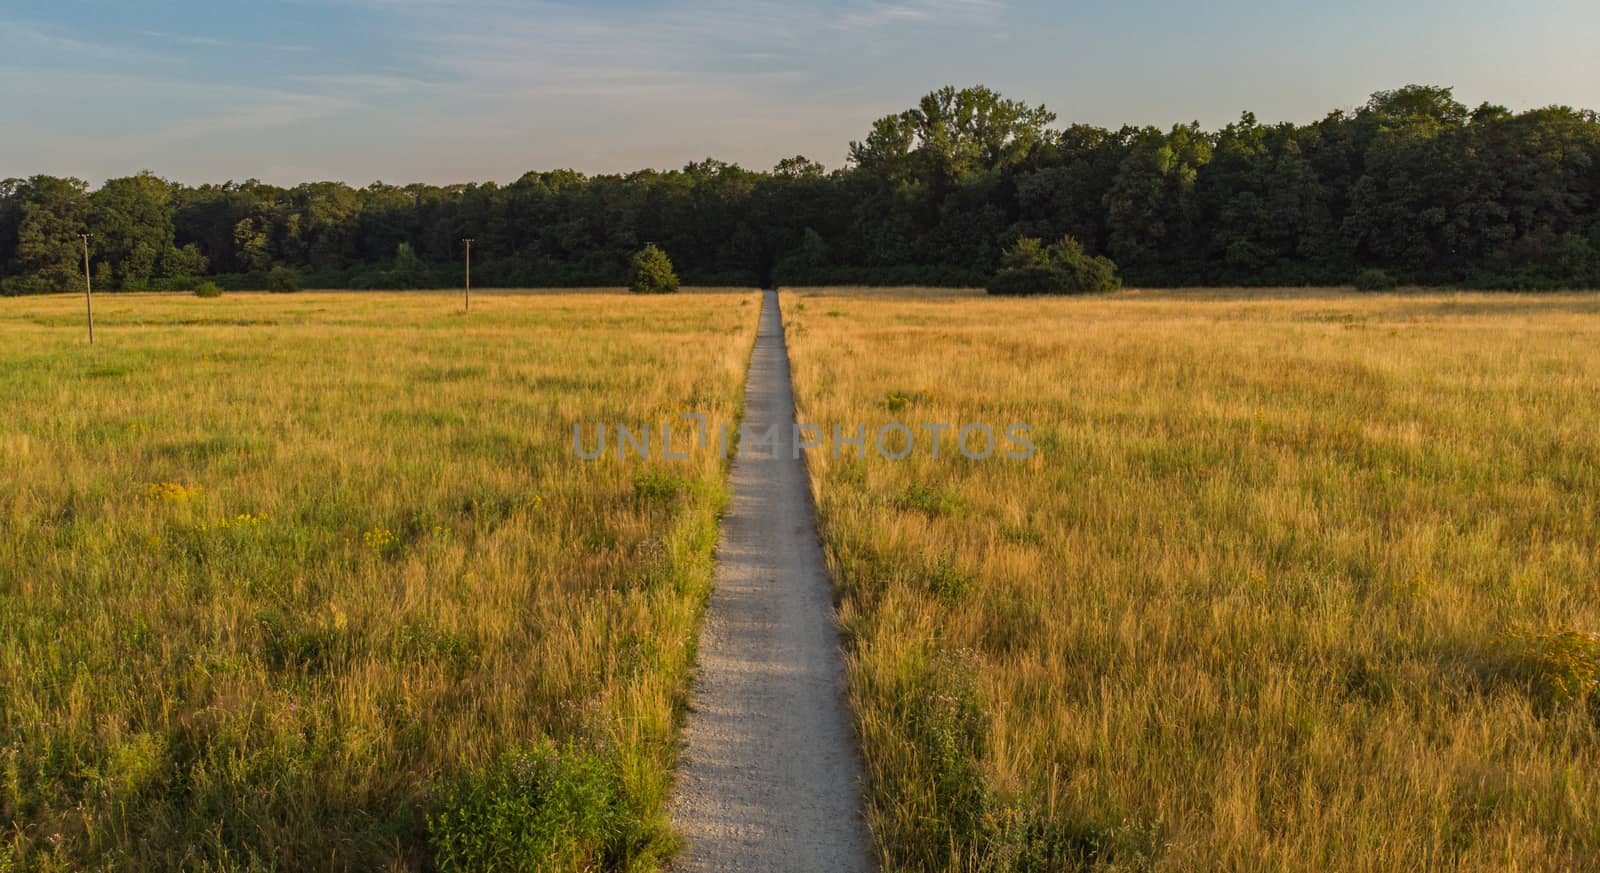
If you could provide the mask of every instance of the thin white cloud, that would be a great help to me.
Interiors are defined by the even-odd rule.
[[[264,92],[250,95],[253,99],[235,104],[223,110],[159,128],[141,139],[147,145],[176,144],[227,133],[291,127],[341,114],[357,108],[358,104],[336,97],[325,95]]]
[[[897,3],[872,3],[842,16],[834,22],[834,28],[844,31],[864,31],[904,24],[944,26],[963,26],[982,25],[1001,27],[1006,9],[1003,0],[905,0]]]
[[[185,46],[199,48],[235,48],[256,47],[256,44],[245,41],[198,34],[185,34],[151,30],[145,30],[138,33],[142,37],[168,45]],[[266,44],[259,47],[275,52],[294,53],[302,53],[312,51],[312,46],[301,44]]]
[[[115,139],[118,149],[127,150],[181,142],[221,133],[292,126],[358,109],[362,105],[358,100],[339,95],[121,74],[0,67],[0,99],[23,101],[34,95],[48,94],[57,102],[109,111],[111,106],[125,112],[139,113],[145,105],[158,103],[172,115],[161,125],[120,131]]]
[[[692,7],[663,10],[629,19],[597,15],[591,10],[550,3],[528,5],[462,4],[445,12],[410,0],[361,0],[386,12],[415,15],[425,26],[406,25],[416,43],[414,55],[438,70],[460,98],[468,101],[544,95],[726,100],[730,95],[753,92],[799,76],[795,64],[778,52],[751,52],[749,47],[788,41],[822,28],[823,22],[814,15],[781,3],[707,0]]]
[[[351,74],[309,74],[293,76],[288,80],[302,86],[309,91],[330,96],[342,96],[348,99],[360,99],[364,97],[399,95],[416,95],[424,92],[440,90],[441,84],[412,77],[371,73]]]
[[[529,101],[576,101],[589,98],[610,111],[626,111],[631,103],[674,101],[682,106],[740,112],[787,101],[804,102],[814,108],[830,99],[825,82],[834,81],[837,64],[899,50],[897,27],[979,28],[990,34],[1003,27],[1006,0],[836,0],[827,4],[798,4],[781,0],[692,0],[624,11],[551,0],[291,0],[364,10],[373,27],[387,33],[398,54],[409,59],[418,78],[432,83],[442,111],[499,124],[493,115]]]
[[[889,27],[840,26],[841,14],[872,13],[878,6],[809,5],[775,0],[693,0],[623,13],[563,2],[505,2],[501,0],[323,0],[366,11],[373,27],[386,35],[398,56],[409,59],[409,73],[430,84],[427,99],[389,105],[374,91],[373,123],[416,132],[450,130],[509,166],[668,167],[711,154],[733,158],[756,156],[761,164],[801,148],[830,163],[840,160],[844,143],[883,108],[855,79],[840,71],[874,53],[900,51],[899,42],[921,37]],[[920,28],[999,21],[1003,0],[898,0],[916,13],[900,17]],[[820,126],[837,149],[816,154]],[[294,83],[321,91],[326,82],[299,80]]]
[[[219,38],[201,35],[195,35],[177,34],[159,31],[142,30],[140,36],[170,44],[199,47],[216,48],[229,47],[236,44]]]
[[[0,46],[9,46],[14,49],[42,49],[52,53],[72,55],[81,58],[90,58],[104,60],[149,60],[153,55],[126,46],[105,44],[63,35],[54,29],[23,22],[0,19]]]

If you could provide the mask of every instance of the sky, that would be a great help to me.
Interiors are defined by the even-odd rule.
[[[1519,109],[1558,104],[1600,109],[1600,4],[1590,0],[1530,0],[1516,5],[1476,0],[1341,0],[1334,2],[1193,0],[833,0],[811,3],[758,0],[594,0],[586,3],[497,0],[121,0],[6,0],[0,7],[0,177],[54,174],[100,181],[145,170],[190,184],[254,178],[278,184],[323,180],[369,183],[512,181],[527,171],[569,168],[591,173],[674,168],[709,156],[761,170],[798,153],[837,168],[874,119],[912,106],[919,96],[944,85],[986,84],[1011,98],[1048,105],[1064,123],[1222,126],[1248,109],[1264,121],[1306,121],[1361,104],[1371,92],[1416,83],[1453,86],[1464,104],[1491,102]]]

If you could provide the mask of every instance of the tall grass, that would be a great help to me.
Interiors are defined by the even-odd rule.
[[[451,298],[425,295],[232,295],[218,300],[124,295],[97,300],[98,346],[83,344],[78,297],[22,299],[0,307],[0,870],[456,869],[571,870],[651,868],[673,848],[663,812],[699,612],[707,590],[717,514],[725,499],[725,460],[708,451],[679,462],[579,461],[572,454],[572,423],[654,422],[687,411],[709,411],[713,427],[735,417],[758,305],[754,294],[686,294],[661,302],[612,294],[480,297],[464,318]],[[640,494],[641,474],[676,484]]]
[[[1600,855],[1600,517],[1600,300],[1590,296],[1125,294],[1085,300],[900,299],[819,290],[784,299],[801,418],[817,423],[1030,422],[1038,453],[1031,461],[963,460],[948,441],[935,461],[925,431],[907,461],[809,452],[824,538],[841,599],[850,686],[868,770],[869,815],[888,870],[1562,871],[1594,868]]]

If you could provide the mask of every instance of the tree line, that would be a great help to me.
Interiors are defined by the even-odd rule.
[[[1447,87],[1411,86],[1375,94],[1358,109],[1334,111],[1312,124],[1263,124],[1251,113],[1215,132],[1193,124],[1111,130],[1077,123],[1057,128],[1055,114],[980,87],[934,91],[909,110],[880,119],[849,151],[848,166],[831,172],[805,157],[788,158],[765,173],[710,159],[675,170],[589,176],[568,170],[529,173],[509,184],[404,185],[315,182],[285,188],[252,181],[186,186],[146,173],[107,181],[97,190],[78,179],[44,176],[0,181],[0,289],[11,295],[82,288],[82,233],[88,233],[96,289],[188,289],[206,278],[232,290],[274,286],[412,288],[458,285],[462,238],[473,237],[475,285],[508,286],[624,285],[633,253],[651,243],[668,252],[687,284],[984,284],[1020,239],[1073,237],[1088,255],[1109,257],[1128,283],[1171,286],[1345,284],[1362,271],[1381,270],[1406,283],[1511,288],[1600,287],[1600,115],[1560,106],[1517,112],[1487,103],[1468,110]]]

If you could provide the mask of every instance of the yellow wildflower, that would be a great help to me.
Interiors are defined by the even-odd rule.
[[[200,497],[205,492],[201,485],[188,485],[172,482],[149,483],[145,490],[147,497],[152,500],[172,503],[185,502]]]
[[[257,528],[268,518],[265,513],[258,514],[242,513],[231,519],[224,519],[218,524],[222,529],[242,528]]]

